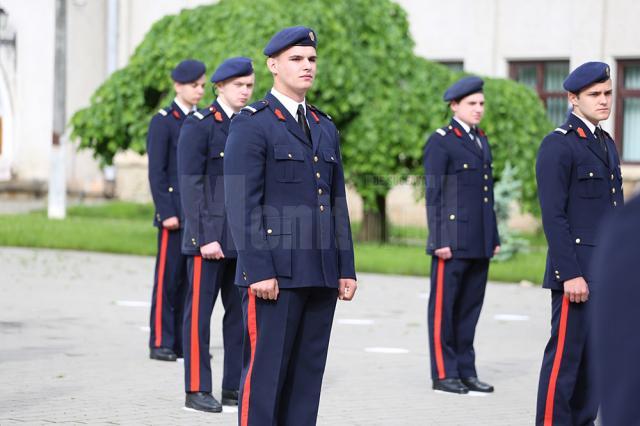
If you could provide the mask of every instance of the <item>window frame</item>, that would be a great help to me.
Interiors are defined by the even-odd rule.
[[[621,164],[627,164],[636,165],[640,164],[640,160],[630,161],[624,159],[624,153],[623,149],[624,143],[624,100],[627,98],[640,98],[640,89],[625,89],[624,84],[625,68],[630,65],[640,65],[640,58],[638,59],[620,59],[616,61],[617,69],[617,73],[615,88],[615,116],[614,120],[615,142],[620,158]]]

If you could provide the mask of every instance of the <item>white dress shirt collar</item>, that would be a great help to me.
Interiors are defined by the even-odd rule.
[[[575,112],[572,112],[572,114],[581,120],[588,128],[595,137],[595,133],[596,127],[600,127],[595,125],[588,120],[579,116],[580,115],[575,114]]]
[[[467,133],[468,134],[470,133],[471,127],[465,123],[461,120],[454,116],[453,119],[457,121],[456,122],[460,124]]]
[[[302,103],[297,102],[289,97],[281,93],[274,88],[271,89],[271,94],[278,99],[296,121],[297,121],[297,115],[298,105],[303,105],[303,109],[306,116],[306,104],[304,99]]]
[[[232,115],[236,112],[222,100],[220,96],[218,96],[216,100],[217,102],[221,107],[229,119],[231,119]]]
[[[197,106],[194,105],[191,109],[180,101],[177,97],[173,99],[175,100],[174,101],[178,106],[181,110],[185,116],[189,114],[189,112],[196,111],[197,111]]]

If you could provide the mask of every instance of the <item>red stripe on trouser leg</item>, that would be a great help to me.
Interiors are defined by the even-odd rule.
[[[168,240],[168,229],[163,228],[161,238],[160,258],[158,263],[157,278],[158,279],[156,291],[155,329],[155,347],[161,347],[162,341],[162,320],[163,298],[163,294],[164,276],[166,264],[166,256]]]
[[[561,312],[557,346],[550,378],[545,407],[544,426],[553,426],[553,418],[554,400],[557,380],[562,359],[566,335],[566,331],[568,318],[569,300],[565,295],[563,298]]]
[[[193,277],[193,286],[190,342],[190,389],[193,393],[199,391],[200,383],[200,358],[199,335],[199,313],[200,287],[202,263],[202,256],[194,256]]]
[[[438,259],[436,278],[436,294],[434,318],[434,349],[438,374],[438,379],[444,379],[446,376],[442,350],[442,338],[441,336],[442,320],[443,290],[444,284],[444,273],[445,259]]]
[[[242,404],[241,426],[248,426],[250,393],[251,387],[251,378],[256,350],[257,336],[257,325],[255,301],[255,296],[249,287],[247,290],[249,299],[248,303],[247,318],[247,325],[251,351],[249,368],[248,369],[243,389]]]

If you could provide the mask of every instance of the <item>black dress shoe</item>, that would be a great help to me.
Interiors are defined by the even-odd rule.
[[[462,382],[470,391],[479,392],[490,393],[494,391],[494,387],[492,385],[479,381],[477,377],[471,377],[469,378],[462,378]]]
[[[469,390],[461,380],[457,378],[444,378],[446,379],[433,380],[433,389],[435,390],[452,393],[461,394],[466,394]]]
[[[152,359],[164,361],[176,361],[177,357],[175,353],[170,349],[160,347],[162,348],[150,348],[150,358]]]
[[[237,406],[238,404],[238,394],[239,394],[238,390],[232,390],[222,389],[222,396],[221,401],[223,405],[233,406]]]
[[[185,407],[201,411],[208,412],[218,413],[222,412],[222,405],[213,397],[211,393],[205,392],[191,392],[186,394],[185,403]]]

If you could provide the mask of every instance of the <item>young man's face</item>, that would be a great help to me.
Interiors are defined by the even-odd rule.
[[[198,80],[188,83],[182,83],[174,82],[174,88],[178,99],[191,107],[197,105],[203,97],[205,92],[206,76],[203,74]]]
[[[247,76],[231,78],[216,84],[217,95],[220,96],[222,100],[236,112],[237,112],[244,107],[252,96],[255,80],[255,73]]]
[[[270,57],[267,62],[269,69],[274,76],[274,83],[277,89],[304,97],[304,95],[311,87],[315,78],[317,57],[315,48],[311,46],[293,46],[274,57]]]
[[[458,101],[453,101],[451,104],[451,108],[454,113],[454,116],[470,126],[475,126],[479,124],[484,114],[484,97],[483,93],[476,93],[465,97]]]
[[[569,102],[574,106],[574,111],[596,125],[601,121],[608,119],[611,111],[612,99],[612,83],[610,79],[600,83],[596,83],[582,90],[579,94],[569,93],[568,96]]]

